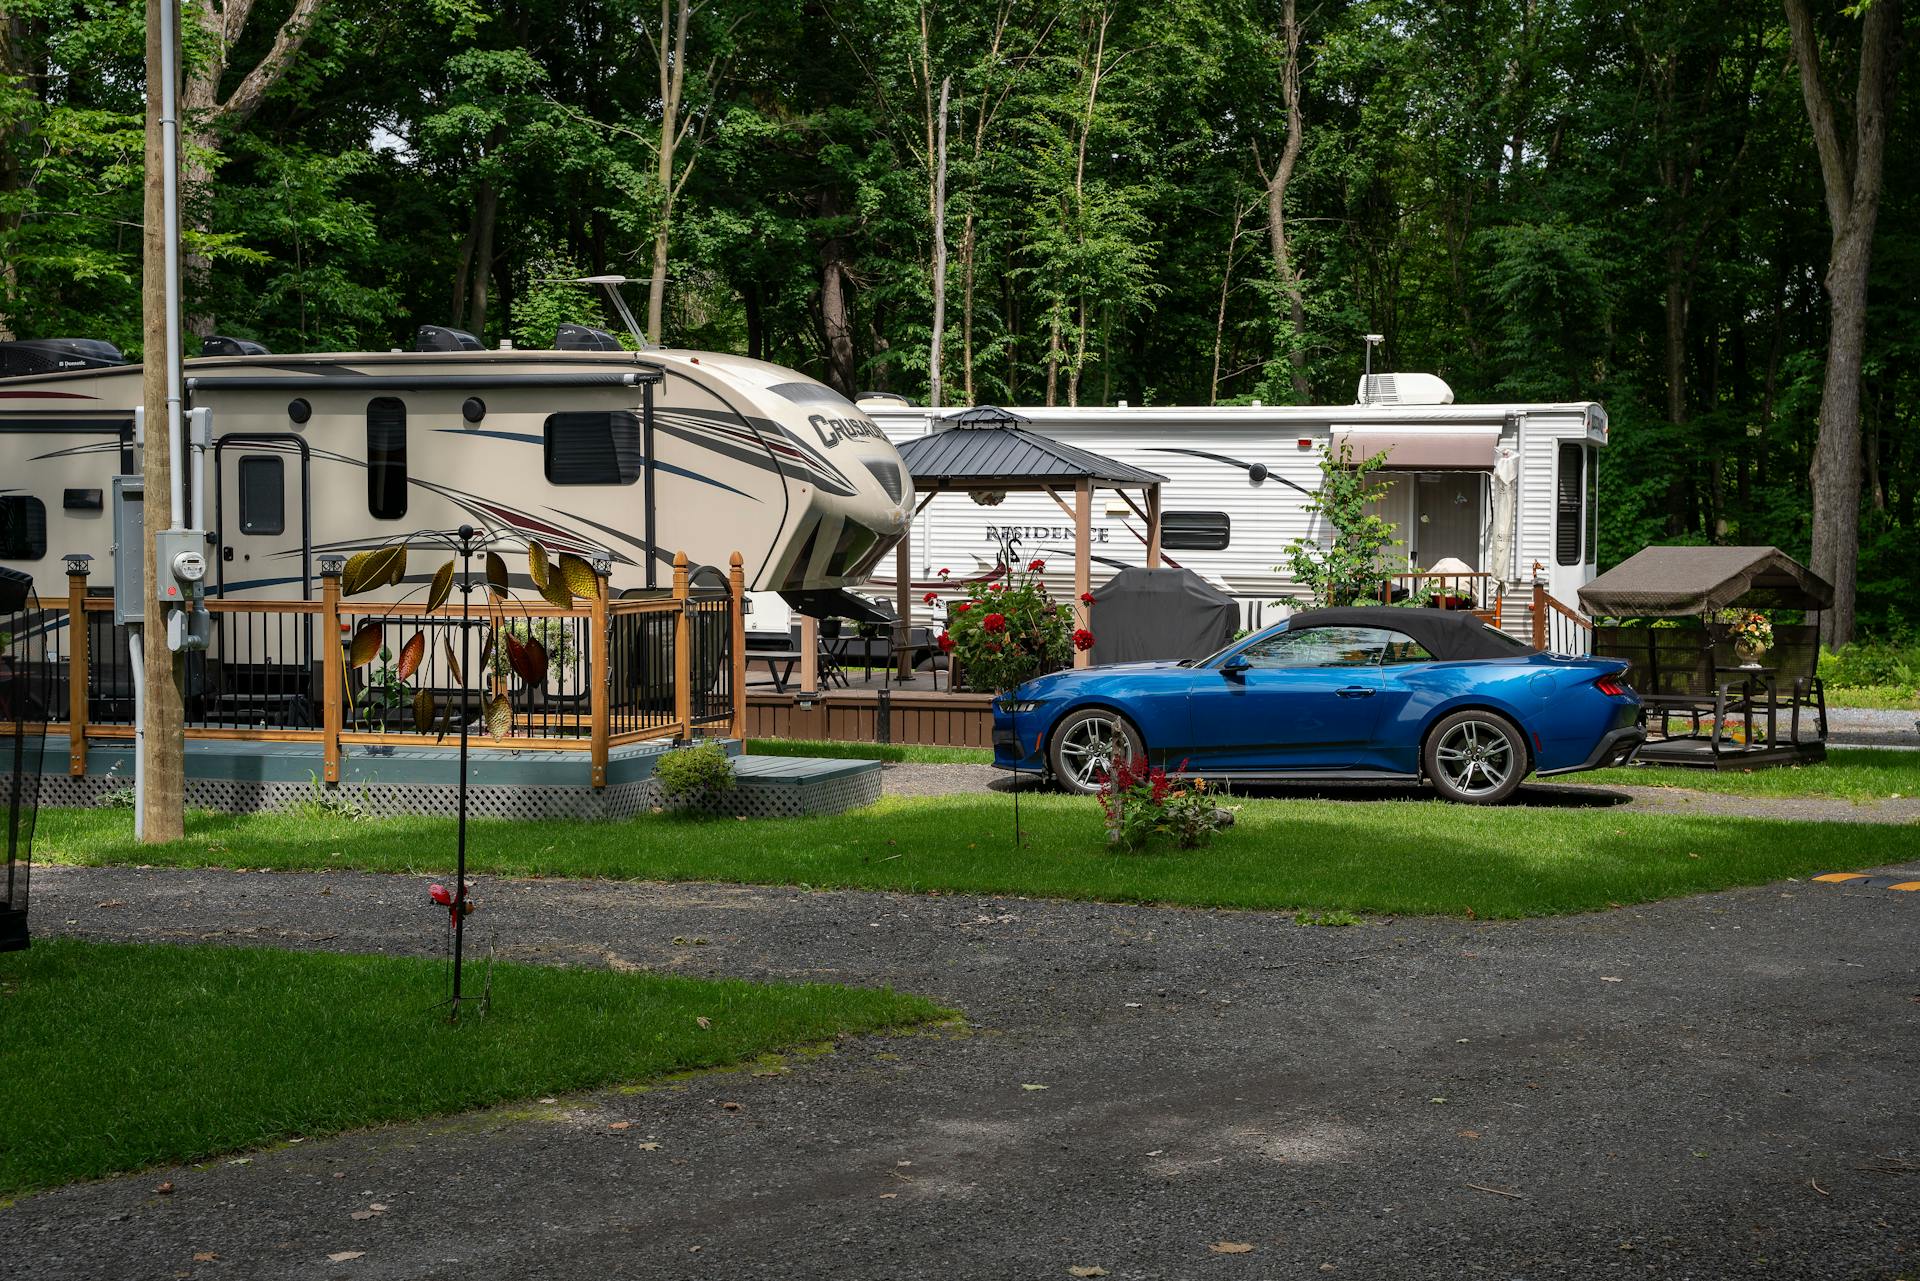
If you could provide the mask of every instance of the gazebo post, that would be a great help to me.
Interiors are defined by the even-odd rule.
[[[1085,628],[1089,620],[1089,610],[1083,598],[1089,593],[1091,584],[1092,480],[1080,480],[1076,486],[1074,511],[1075,533],[1074,588],[1073,616],[1076,628]],[[1090,651],[1075,648],[1073,661],[1076,669],[1091,665]]]
[[[898,618],[892,639],[895,650],[894,659],[898,666],[897,677],[903,683],[912,680],[912,631],[911,618],[912,584],[911,563],[912,525],[910,519],[906,530],[896,548],[896,610]]]
[[[1161,567],[1161,486],[1156,482],[1145,489],[1147,534],[1146,569],[1157,569]]]
[[[818,621],[813,616],[803,614],[799,616],[800,622],[799,648],[800,652],[799,673],[801,697],[811,698],[819,692],[819,667],[818,660],[819,644]]]

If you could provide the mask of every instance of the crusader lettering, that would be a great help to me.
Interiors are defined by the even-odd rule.
[[[885,440],[884,432],[869,419],[832,418],[818,414],[809,416],[809,421],[825,446],[832,447],[844,440],[863,438]]]

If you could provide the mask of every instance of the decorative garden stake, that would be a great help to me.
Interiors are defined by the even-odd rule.
[[[495,644],[506,652],[506,669],[529,689],[545,686],[549,665],[548,646],[530,620],[523,637],[503,625],[502,616],[514,597],[501,547],[525,550],[531,582],[549,604],[565,608],[577,598],[594,599],[604,591],[604,579],[591,562],[573,553],[561,553],[555,562],[541,543],[514,530],[481,531],[465,524],[452,531],[415,531],[349,558],[341,575],[341,593],[346,598],[404,582],[409,545],[439,544],[455,554],[431,576],[417,632],[399,647],[394,672],[399,682],[415,684],[410,706],[414,728],[423,733],[437,725],[439,738],[448,733],[448,718],[457,719],[459,737],[455,876],[452,889],[437,883],[428,892],[434,902],[449,909],[452,934],[452,989],[448,1002],[450,1020],[457,1022],[462,1008],[465,919],[475,908],[466,868],[471,715],[466,710],[469,674],[486,683],[480,690],[481,719],[492,738],[501,740],[512,730],[514,715],[509,690],[495,682]],[[444,713],[437,707],[432,688],[416,679],[429,666],[427,636],[436,610],[446,603],[456,585],[461,593],[459,658],[442,631],[440,650],[458,698],[450,699]],[[373,662],[384,646],[386,622],[364,618],[346,645],[347,667],[355,669]],[[482,586],[471,573],[474,556],[484,555],[485,616],[474,617],[472,594]],[[472,661],[471,633],[476,626],[486,630],[477,666]],[[479,999],[485,1013],[490,983]],[[604,680],[604,673],[593,672],[589,679]]]

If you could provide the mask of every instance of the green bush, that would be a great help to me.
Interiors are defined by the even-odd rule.
[[[1847,687],[1892,686],[1911,692],[1920,688],[1920,643],[1900,639],[1892,642],[1855,642],[1836,652],[1823,650],[1819,659],[1818,674],[1827,685]]]
[[[673,750],[660,757],[655,766],[655,774],[666,797],[682,802],[709,803],[735,788],[736,780],[732,760],[719,744],[708,743]]]

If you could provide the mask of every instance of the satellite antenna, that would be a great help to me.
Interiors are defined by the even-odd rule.
[[[575,283],[601,286],[638,348],[644,349],[659,345],[649,342],[632,311],[618,288],[625,283],[633,283],[632,278],[621,275],[597,275],[574,278],[563,278]]]

